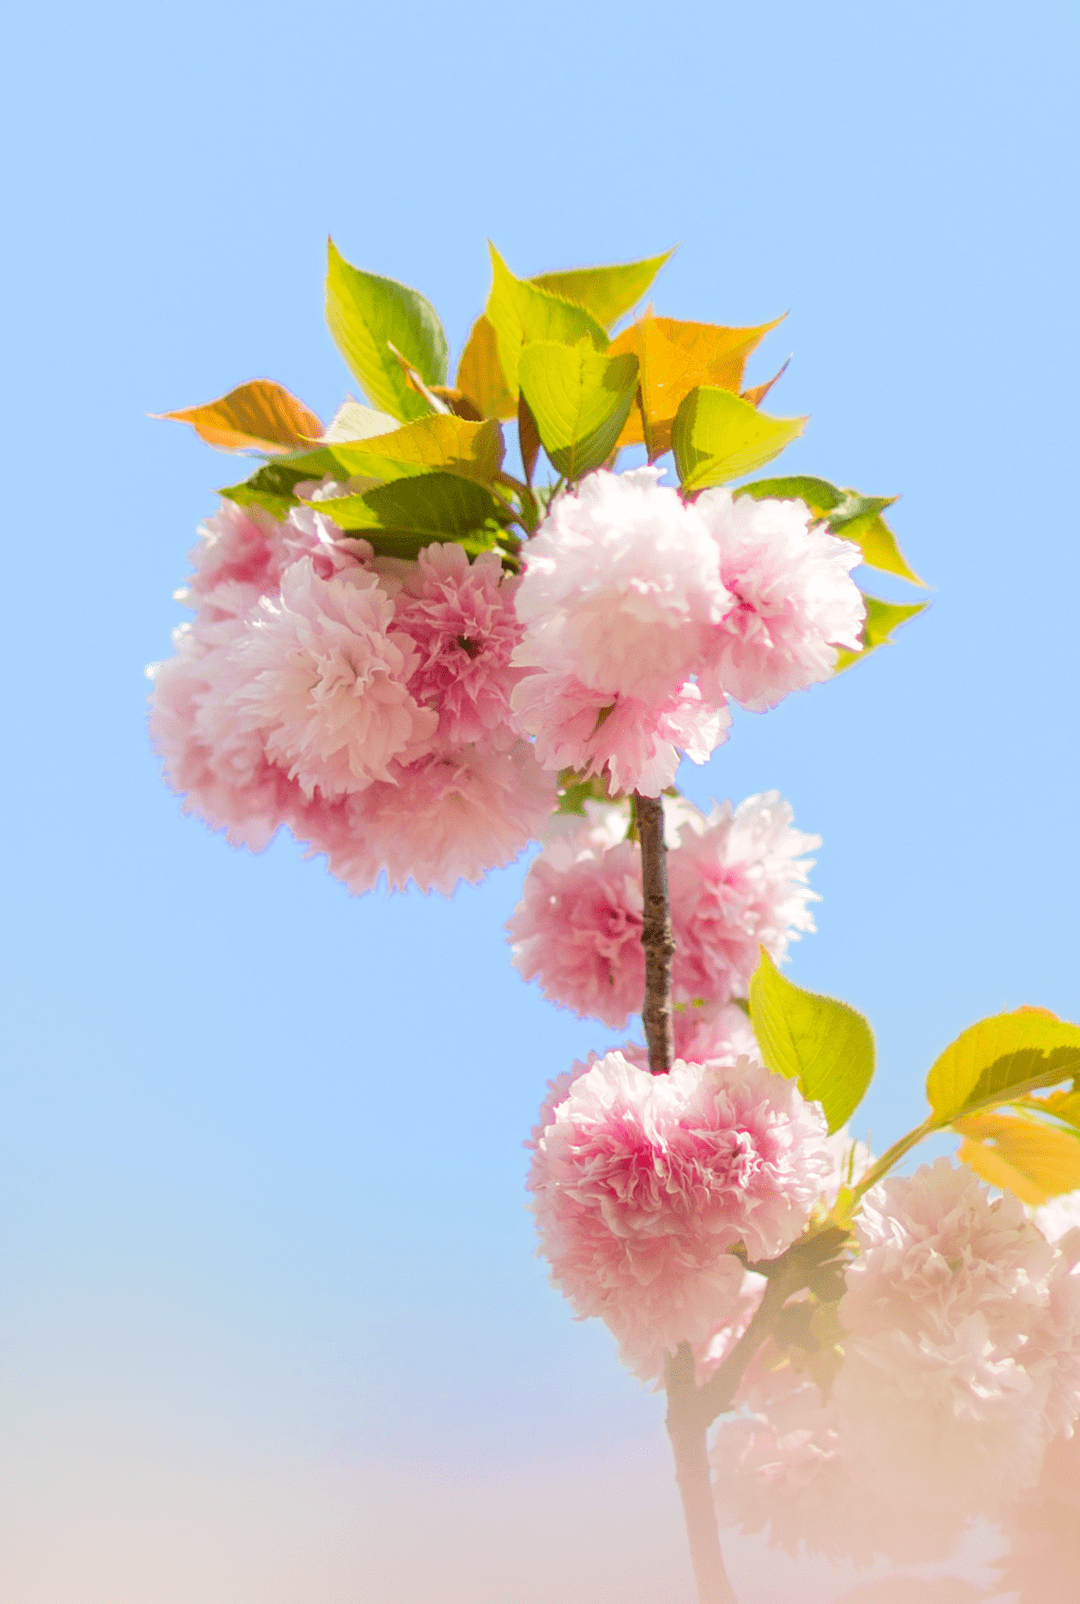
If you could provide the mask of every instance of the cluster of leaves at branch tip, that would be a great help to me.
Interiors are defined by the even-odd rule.
[[[962,1138],[958,1156],[988,1182],[1035,1206],[1080,1187],[1080,1026],[1062,1021],[1046,1010],[1027,1006],[980,1021],[966,1030],[934,1061],[925,1083],[930,1112],[923,1124],[901,1139],[854,1185],[843,1185],[832,1222],[846,1224],[857,1199],[925,1137],[949,1129]],[[866,1019],[848,1004],[803,989],[782,975],[765,950],[750,984],[750,1017],[764,1062],[774,1072],[796,1080],[804,1096],[821,1103],[831,1132],[846,1124],[869,1088],[875,1065],[874,1037]]]
[[[771,462],[802,432],[807,419],[767,415],[760,406],[787,364],[767,382],[745,387],[746,361],[780,321],[732,327],[657,316],[650,304],[617,333],[614,326],[637,309],[672,252],[621,264],[517,277],[491,246],[492,282],[486,306],[471,328],[451,384],[447,335],[432,304],[416,289],[350,265],[330,241],[326,285],[326,318],[337,347],[371,405],[347,399],[328,426],[285,388],[267,379],[256,379],[207,404],[159,415],[190,423],[202,439],[222,450],[259,452],[268,461],[222,494],[240,504],[257,504],[282,520],[301,500],[296,488],[329,476],[349,493],[317,504],[344,531],[367,539],[379,554],[410,558],[431,541],[459,542],[471,556],[496,549],[513,570],[522,544],[539,525],[553,491],[603,467],[614,467],[623,447],[644,446],[650,462],[671,453],[684,495],[740,480]],[[883,515],[896,498],[867,496],[808,475],[743,482],[737,494],[800,499],[835,533],[858,544],[866,566],[921,586]],[[866,656],[927,603],[892,603],[868,595],[863,652],[839,654],[837,673]],[[506,471],[503,424],[515,424],[523,478]],[[533,483],[541,450],[557,477],[554,483]]]

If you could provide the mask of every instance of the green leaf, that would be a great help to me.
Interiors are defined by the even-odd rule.
[[[584,815],[586,800],[593,800],[606,803],[610,801],[606,779],[596,774],[584,779],[577,771],[569,769],[559,772],[559,786],[556,813]]]
[[[790,476],[754,482],[739,487],[737,495],[749,495],[755,499],[795,499],[803,501],[817,517],[825,521],[832,532],[857,544],[867,565],[898,576],[925,588],[925,584],[909,565],[900,550],[895,536],[881,515],[884,510],[895,503],[898,497],[865,497],[855,490],[838,488],[827,481],[811,476]]]
[[[422,546],[435,542],[456,542],[472,553],[492,549],[501,530],[497,520],[498,504],[487,490],[470,480],[449,472],[425,472],[422,476],[401,479],[355,495],[311,503],[349,533],[365,536],[380,554],[415,558]]]
[[[480,423],[468,421],[451,414],[433,414],[388,433],[357,442],[339,442],[333,447],[334,455],[347,477],[358,474],[387,481],[438,470],[456,473],[484,484],[491,484],[501,466],[505,449],[500,425],[494,418]]]
[[[630,310],[645,294],[660,270],[675,252],[671,250],[655,257],[624,264],[588,268],[543,274],[534,277],[529,282],[565,300],[585,308],[604,329],[609,329],[616,320]]]
[[[907,620],[925,610],[929,603],[909,604],[905,605],[889,603],[864,593],[866,613],[862,634],[863,650],[858,653],[843,650],[839,652],[833,673],[838,673],[855,663],[864,660],[867,655],[879,646],[889,641],[893,631]]]
[[[638,361],[632,354],[608,358],[584,340],[572,347],[548,341],[529,343],[522,349],[519,365],[519,383],[537,426],[542,444],[557,472],[572,481],[605,462],[615,447],[634,399],[638,380]]]
[[[987,1018],[968,1028],[938,1057],[927,1076],[926,1091],[937,1127],[949,1124],[959,1115],[990,1110],[1037,1089],[1052,1086],[1080,1073],[1080,1027],[1059,1020],[1043,1011],[1024,1008]]]
[[[701,385],[689,392],[678,407],[672,432],[672,448],[683,490],[691,491],[722,484],[764,465],[778,455],[804,428],[807,418],[775,418],[767,415],[728,389]]]
[[[956,1119],[954,1127],[964,1138],[957,1156],[992,1185],[1013,1191],[1022,1201],[1034,1207],[1043,1205],[1048,1199],[1080,1188],[1080,1137],[1032,1119],[1001,1114],[973,1114]]]
[[[516,400],[519,390],[518,367],[522,345],[539,341],[550,341],[572,345],[586,337],[598,351],[605,351],[609,342],[603,329],[587,311],[514,276],[489,241],[493,270],[493,282],[485,314],[495,331],[499,361],[510,393]]]
[[[420,293],[395,281],[356,269],[345,261],[329,241],[326,289],[326,312],[329,329],[344,358],[372,401],[398,419],[409,420],[427,416],[431,409],[426,400],[412,388],[391,345],[414,367],[428,386],[445,384],[449,352],[443,328],[432,306]]]
[[[804,990],[783,976],[763,947],[760,962],[750,982],[750,1011],[752,1024],[765,1064],[773,1071],[797,1080],[804,1097],[821,1103],[831,1132],[843,1125],[861,1101],[874,1074],[875,1048],[873,1033],[865,1017],[845,1003]]]
[[[321,479],[327,473],[341,474],[340,466],[330,448],[319,448],[314,451],[282,461],[271,462],[258,469],[249,479],[239,484],[222,488],[218,493],[239,505],[260,505],[281,521],[298,502],[294,487],[301,482]]]

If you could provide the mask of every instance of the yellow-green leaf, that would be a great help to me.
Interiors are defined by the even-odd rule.
[[[500,424],[492,418],[481,423],[471,422],[450,414],[434,414],[385,434],[357,442],[339,442],[333,447],[335,458],[349,476],[356,474],[387,480],[440,470],[454,473],[490,486],[501,466],[504,453],[504,443]]]
[[[861,1101],[874,1074],[875,1048],[872,1030],[863,1015],[843,1002],[802,989],[782,975],[764,948],[750,985],[750,1018],[764,1063],[775,1072],[797,1080],[804,1097],[821,1102],[831,1131],[843,1125]]]
[[[1057,1092],[1044,1099],[1030,1100],[1027,1106],[1049,1114],[1058,1119],[1080,1130],[1080,1092],[1070,1091],[1068,1092]]]
[[[341,404],[322,436],[322,444],[332,445],[337,443],[368,439],[394,431],[399,427],[398,419],[391,415],[366,406],[350,398]]]
[[[895,629],[909,619],[926,609],[928,602],[906,605],[889,603],[864,593],[866,613],[862,634],[863,650],[859,653],[843,650],[839,652],[833,673],[838,673],[855,663],[861,661],[877,647],[889,641]]]
[[[614,322],[632,308],[648,290],[659,271],[674,254],[672,250],[655,257],[618,265],[596,267],[541,274],[532,278],[530,282],[562,299],[584,307],[604,329],[609,329]]]
[[[326,289],[326,314],[330,331],[341,353],[373,403],[403,422],[428,415],[432,408],[410,384],[394,348],[430,387],[446,383],[448,355],[445,333],[432,305],[418,292],[393,280],[368,273],[349,265],[329,241]]]
[[[294,451],[320,439],[323,427],[321,420],[285,388],[273,381],[257,379],[237,387],[218,399],[203,405],[151,416],[190,423],[203,440],[219,449],[232,450],[256,450],[272,453]]]
[[[604,462],[614,448],[633,401],[638,381],[637,359],[630,354],[608,358],[584,340],[573,347],[546,341],[527,344],[522,350],[519,365],[519,385],[535,420],[542,444],[558,473],[573,481]]]
[[[1038,1089],[1057,1085],[1080,1072],[1080,1027],[1038,1012],[1024,1009],[989,1017],[968,1028],[937,1058],[928,1075],[926,1089],[936,1125],[945,1126],[961,1115],[987,1111]]]
[[[867,497],[850,488],[840,488],[814,476],[789,476],[759,481],[741,486],[738,492],[755,498],[794,499],[803,501],[817,517],[825,521],[833,533],[858,545],[867,565],[898,576],[920,586],[926,585],[909,565],[901,552],[894,534],[881,514],[899,498],[895,497]]]
[[[670,449],[672,427],[680,404],[691,390],[704,384],[739,392],[747,358],[779,319],[762,326],[738,328],[656,317],[650,309],[612,342],[609,355],[629,353],[638,356],[640,375],[640,410],[632,409],[618,444],[645,443],[651,461]]]
[[[493,282],[485,314],[495,331],[499,362],[510,392],[515,400],[519,391],[518,368],[522,347],[529,342],[550,341],[572,345],[586,337],[598,351],[606,350],[609,342],[606,333],[586,310],[514,276],[493,246],[489,244],[493,268]]]
[[[807,418],[777,418],[766,415],[728,389],[701,386],[689,393],[679,406],[672,432],[672,447],[681,484],[687,492],[725,483],[764,465],[778,455],[804,428]]]
[[[957,1155],[992,1185],[1013,1191],[1024,1202],[1037,1207],[1048,1199],[1080,1188],[1080,1136],[1044,1124],[1033,1119],[1001,1114],[975,1114],[956,1119],[954,1127],[964,1139]]]

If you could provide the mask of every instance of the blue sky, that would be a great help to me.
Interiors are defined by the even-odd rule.
[[[882,1144],[920,1117],[921,1078],[933,1054],[973,1018],[1028,1000],[1077,1018],[1076,625],[1075,10],[1063,5],[821,3],[410,7],[106,3],[22,9],[7,25],[4,257],[7,481],[3,976],[7,1041],[0,1143],[0,1395],[14,1518],[0,1545],[9,1604],[172,1604],[314,1604],[459,1595],[474,1604],[642,1604],[691,1598],[655,1400],[620,1373],[604,1331],[574,1324],[533,1257],[520,1147],[546,1080],[609,1034],[549,1008],[511,969],[500,929],[517,898],[522,865],[452,899],[352,899],[285,839],[255,860],[209,836],[160,784],[144,733],[144,663],[166,654],[194,528],[235,466],[152,413],[209,399],[251,375],[274,376],[327,416],[351,385],[320,312],[326,233],[352,261],[417,285],[437,304],[456,349],[487,292],[486,235],[520,274],[680,248],[655,290],[661,312],[739,324],[791,312],[755,360],[755,380],[794,354],[774,408],[813,419],[783,462],[874,493],[904,492],[893,520],[913,564],[933,586],[933,608],[872,661],[765,717],[740,716],[731,742],[685,784],[697,801],[780,787],[803,828],[820,833],[818,934],[794,949],[793,978],[851,999],[878,1031],[880,1076],[859,1120]],[[747,1604],[770,1599],[776,1575],[751,1548],[738,1551]]]

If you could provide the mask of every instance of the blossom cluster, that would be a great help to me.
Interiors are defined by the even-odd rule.
[[[979,1516],[1010,1514],[1039,1478],[1052,1443],[1065,1441],[1080,1410],[1080,1280],[1072,1254],[1048,1239],[1011,1194],[995,1198],[970,1170],[942,1158],[907,1177],[893,1178],[867,1195],[857,1226],[858,1254],[848,1268],[839,1310],[844,1358],[829,1394],[774,1347],[762,1354],[742,1385],[742,1416],[721,1425],[713,1447],[714,1483],[721,1520],[748,1532],[769,1529],[771,1541],[786,1549],[868,1561],[877,1553],[902,1563],[939,1557],[952,1547],[965,1522]]]
[[[802,855],[820,845],[820,839],[793,829],[791,806],[770,791],[747,799],[734,810],[730,803],[718,804],[707,816],[681,798],[665,810],[668,836],[667,868],[675,949],[673,972],[677,1053],[699,1062],[711,1056],[709,1038],[720,1012],[735,998],[744,998],[762,946],[779,962],[793,939],[814,929],[807,878],[812,861]],[[521,901],[508,924],[515,963],[526,980],[536,978],[550,1000],[620,1030],[640,1008],[644,987],[644,960],[641,945],[643,911],[640,848],[628,835],[630,807],[589,801],[584,816],[563,815],[551,822],[543,850],[530,867]]]
[[[375,558],[368,542],[346,537],[316,505],[337,486],[309,487],[314,506],[301,506],[280,522],[261,509],[225,503],[203,530],[188,596],[196,617],[177,632],[175,657],[154,667],[151,730],[171,785],[186,794],[186,805],[235,843],[261,849],[282,824],[328,859],[331,871],[357,892],[371,888],[384,870],[392,888],[408,883],[449,892],[460,878],[475,881],[489,868],[509,862],[540,832],[555,802],[555,777],[541,769],[509,703],[520,674],[510,660],[522,633],[513,607],[517,578],[505,573],[497,553],[470,559],[458,543],[430,543],[414,561]]]
[[[540,833],[554,806],[558,772],[604,775],[611,794],[637,789],[654,796],[672,782],[681,751],[701,763],[727,733],[729,694],[758,709],[830,673],[839,647],[858,649],[863,600],[849,576],[858,549],[823,530],[800,502],[735,500],[725,491],[708,491],[690,505],[650,468],[622,475],[601,471],[559,496],[523,554],[523,574],[507,573],[497,550],[470,558],[456,542],[432,542],[412,561],[377,556],[365,540],[346,536],[318,506],[348,486],[301,484],[302,502],[280,521],[258,506],[226,502],[202,530],[187,598],[196,616],[176,633],[176,656],[153,667],[151,730],[169,781],[193,810],[234,842],[258,850],[285,824],[354,891],[368,890],[384,870],[391,888],[414,882],[444,891],[509,861]]]
[[[747,1055],[699,1064],[676,1061],[669,1075],[655,1076],[617,1050],[576,1069],[552,1087],[533,1140],[535,1151],[529,1180],[541,1244],[555,1280],[581,1316],[601,1316],[617,1337],[624,1362],[643,1376],[656,1375],[680,1341],[708,1346],[721,1325],[731,1327],[734,1308],[742,1306],[744,1263],[730,1250],[741,1245],[752,1260],[774,1258],[800,1235],[832,1169],[820,1107],[804,1100],[793,1083],[770,1073]]]
[[[849,572],[861,559],[858,548],[816,523],[803,503],[734,496],[725,489],[706,490],[691,503],[660,482],[660,469],[644,468],[618,475],[603,471],[587,476],[574,494],[556,497],[546,523],[532,540],[516,610],[526,630],[513,661],[532,670],[513,691],[513,704],[544,763],[589,775],[607,773],[610,793],[634,790],[654,797],[673,782],[681,751],[699,764],[726,738],[731,722],[728,697],[757,712],[830,676],[840,649],[860,651],[864,604]]]

